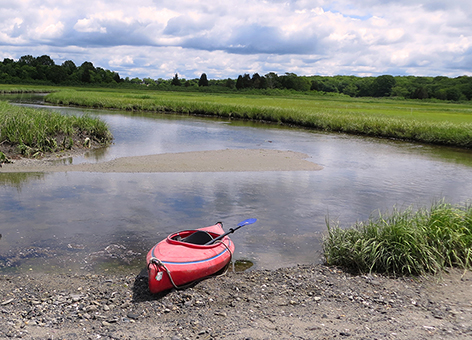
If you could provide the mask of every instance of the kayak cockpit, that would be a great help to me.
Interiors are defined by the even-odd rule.
[[[211,235],[211,234],[205,231],[201,230],[196,230],[196,231],[187,236],[183,238],[179,235],[175,236],[175,240],[182,242],[200,245],[204,245],[214,239]]]
[[[196,248],[205,247],[212,247],[216,245],[207,243],[222,235],[217,233],[209,231],[201,230],[185,230],[172,234],[168,236],[167,241],[172,244],[185,246],[190,247],[198,247]]]

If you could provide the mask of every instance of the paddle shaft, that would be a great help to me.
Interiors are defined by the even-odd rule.
[[[209,245],[212,244],[217,241],[222,239],[226,236],[232,233],[238,229],[242,227],[243,226],[239,226],[235,228],[230,228],[229,231],[206,243],[205,244],[205,245]]]
[[[244,221],[238,224],[239,225],[235,228],[230,228],[229,231],[206,243],[204,244],[206,245],[210,245],[217,241],[222,239],[226,236],[232,233],[242,227],[246,225],[251,224],[256,222],[256,219],[248,219]]]

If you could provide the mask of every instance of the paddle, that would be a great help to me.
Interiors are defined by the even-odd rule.
[[[246,220],[239,223],[236,228],[230,228],[229,231],[206,243],[205,244],[205,245],[209,245],[212,244],[217,241],[222,239],[227,235],[232,233],[242,227],[247,225],[255,223],[258,220],[254,218],[249,218],[251,219],[246,219]]]

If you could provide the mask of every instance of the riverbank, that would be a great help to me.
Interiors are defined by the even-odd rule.
[[[126,275],[64,274],[0,275],[0,338],[47,339],[234,339],[331,339],[335,338],[362,339],[464,339],[472,337],[472,273],[453,270],[442,277],[404,278],[391,278],[373,275],[351,275],[341,270],[320,265],[303,265],[290,268],[232,273],[207,279],[186,290],[169,292],[155,296],[149,295],[146,276],[135,273]]]

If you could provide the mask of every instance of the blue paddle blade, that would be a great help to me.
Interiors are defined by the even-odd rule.
[[[251,224],[255,223],[258,220],[255,218],[249,218],[251,219],[246,219],[246,220],[239,223],[238,226],[240,227]]]

